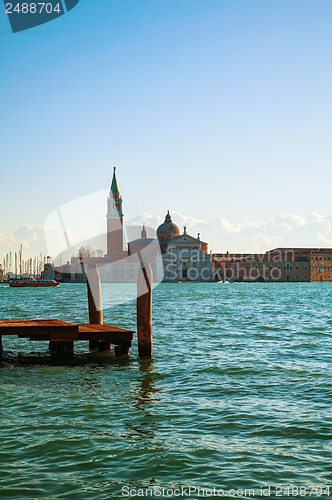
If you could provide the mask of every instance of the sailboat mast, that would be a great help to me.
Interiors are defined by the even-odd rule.
[[[19,254],[19,260],[20,272],[20,276],[22,276],[22,245],[21,243]]]

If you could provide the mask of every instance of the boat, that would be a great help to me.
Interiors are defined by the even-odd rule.
[[[60,283],[54,280],[50,280],[36,279],[29,277],[23,277],[25,278],[14,279],[9,282],[9,286],[12,287],[56,287],[60,285]]]

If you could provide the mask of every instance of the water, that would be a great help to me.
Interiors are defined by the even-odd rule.
[[[331,442],[331,380],[332,284],[164,284],[155,289],[153,298],[154,362],[138,361],[136,339],[129,359],[119,359],[108,353],[89,354],[86,343],[78,344],[76,360],[65,363],[55,363],[46,352],[46,344],[8,338],[3,340],[6,357],[0,368],[1,392],[1,466],[0,495],[2,499],[97,499],[122,498],[121,487],[218,487],[226,490],[288,485],[310,488],[329,484],[332,496]],[[81,322],[87,322],[85,285],[62,284],[58,289],[12,289],[0,286],[0,319],[44,317]],[[133,302],[119,303],[123,297],[132,298],[136,289],[131,285],[103,285],[105,321],[125,327],[135,327],[135,307]],[[306,489],[302,497],[328,498],[328,492]],[[279,497],[296,498],[283,492]]]

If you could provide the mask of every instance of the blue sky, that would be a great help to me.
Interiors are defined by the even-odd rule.
[[[273,0],[80,0],[78,6],[61,18],[25,32],[12,34],[2,4],[0,13],[1,71],[0,87],[1,187],[0,254],[14,244],[8,237],[20,227],[39,228],[50,212],[67,202],[109,187],[113,166],[117,166],[119,184],[124,200],[124,212],[128,219],[164,216],[167,209],[178,213],[179,221],[190,217],[202,223],[202,238],[205,224],[219,216],[233,225],[264,223],[280,215],[300,217],[310,221],[312,212],[329,222],[331,214],[332,37],[331,33],[332,5],[328,0],[277,1]],[[319,244],[319,239],[307,229],[308,246]],[[213,250],[225,248],[224,235],[214,241]],[[238,240],[236,252],[249,246]],[[325,234],[327,242],[332,240],[330,227]]]

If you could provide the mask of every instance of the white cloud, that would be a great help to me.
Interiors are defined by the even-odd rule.
[[[2,231],[1,233],[0,231],[0,244],[5,245],[10,245],[14,243],[15,241],[15,240],[14,236],[6,231]]]
[[[318,233],[318,236],[319,240],[323,243],[321,244],[328,247],[332,247],[332,235],[331,233],[331,238],[328,238],[323,235],[320,233]]]
[[[173,222],[177,224],[182,232],[183,225],[187,225],[187,232],[195,237],[198,231],[201,235],[201,239],[209,243],[209,248],[216,252],[228,251],[233,252],[262,252],[277,247],[320,247],[325,246],[332,247],[332,216],[326,216],[314,213],[305,218],[301,216],[291,214],[287,215],[278,215],[265,221],[234,223],[220,215],[210,219],[198,219],[175,212],[171,213]],[[150,214],[141,214],[127,221],[127,224],[146,224],[151,223],[152,227],[157,227],[164,219],[155,217]]]
[[[29,224],[24,224],[13,230],[12,235],[15,241],[24,244],[24,246],[29,247],[31,243],[43,240],[43,226],[33,227]]]
[[[12,232],[4,231],[0,232],[0,257],[4,258],[7,253],[12,252],[12,253],[19,252],[21,243],[23,247],[23,253],[28,257],[45,252],[44,235],[44,231],[43,226],[38,226],[34,227],[28,224],[25,224],[13,229]]]
[[[320,214],[312,213],[305,218],[297,215],[278,215],[265,221],[234,223],[221,216],[216,216],[210,219],[199,219],[176,212],[172,212],[171,215],[174,223],[178,225],[182,233],[184,224],[189,234],[196,236],[199,231],[202,240],[208,243],[213,252],[262,252],[277,247],[332,247],[332,216],[325,216]],[[22,242],[24,253],[27,257],[42,253],[50,253],[46,249],[43,226],[34,227],[28,224],[15,228],[12,232],[4,231],[0,232],[0,258],[10,251],[18,251]],[[137,226],[137,235],[135,236],[133,231],[128,231],[128,236],[132,239],[139,236],[140,228],[143,223],[149,228],[157,229],[165,218],[148,213],[144,213],[125,220],[125,226]],[[55,246],[62,246],[63,234],[62,227],[48,227],[48,232]],[[105,234],[101,236],[100,223],[96,229],[96,240],[91,243],[94,248],[105,248]],[[85,234],[79,232],[75,234],[67,228],[70,240],[76,242],[85,240]],[[73,246],[69,253],[73,254]],[[152,230],[148,236],[153,236]],[[53,251],[52,256],[57,256]]]

